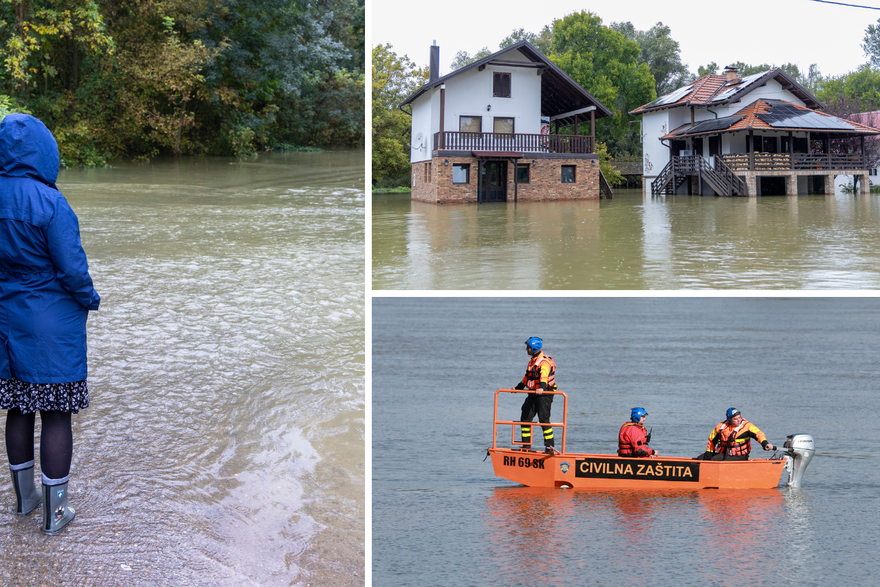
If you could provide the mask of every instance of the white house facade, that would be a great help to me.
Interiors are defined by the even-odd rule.
[[[523,41],[442,77],[436,73],[439,62],[439,47],[431,47],[431,80],[402,102],[400,108],[410,107],[412,119],[411,138],[412,198],[435,203],[462,202],[495,202],[590,198],[601,196],[601,175],[595,150],[595,119],[612,114],[530,44]],[[573,129],[573,133],[559,134],[561,128]]]
[[[877,130],[855,122],[844,120],[816,111],[824,105],[781,70],[775,69],[740,78],[734,68],[727,68],[724,76],[708,75],[631,112],[642,116],[644,189],[646,194],[754,195],[777,193],[792,195],[833,191],[833,178],[836,173],[866,174],[863,138],[877,134]]]

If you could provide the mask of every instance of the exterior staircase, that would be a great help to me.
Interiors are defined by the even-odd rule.
[[[689,177],[696,176],[700,178],[700,182],[706,182],[715,192],[719,196],[747,196],[746,185],[718,156],[714,157],[714,166],[700,155],[674,157],[661,172],[652,184],[652,195],[674,195],[677,190]]]
[[[600,168],[599,174],[600,199],[603,198],[612,199],[613,195],[613,191],[607,180],[604,175]]]

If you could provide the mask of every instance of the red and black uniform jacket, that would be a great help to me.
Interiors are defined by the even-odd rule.
[[[644,458],[654,455],[656,452],[647,445],[647,433],[645,427],[640,424],[632,422],[628,422],[623,424],[619,432],[618,449],[618,456]]]

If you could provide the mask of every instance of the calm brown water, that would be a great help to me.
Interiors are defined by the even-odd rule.
[[[530,290],[553,289],[595,290],[770,289],[880,289],[880,196],[825,196],[722,198],[692,196],[642,197],[641,190],[617,190],[612,200],[569,202],[439,206],[411,201],[408,194],[378,195],[372,198],[372,280],[374,289],[435,290]]]
[[[236,166],[213,158],[62,172],[58,184],[79,216],[83,243],[103,305],[88,318],[91,407],[74,417],[74,452],[70,493],[78,517],[61,536],[49,540],[38,533],[38,517],[0,516],[0,582],[4,585],[356,585],[364,583],[365,488],[364,445],[364,159],[363,152],[312,154],[272,154]],[[0,484],[0,500],[10,505],[13,492],[8,481]]]

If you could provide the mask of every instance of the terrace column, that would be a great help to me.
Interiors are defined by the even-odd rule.
[[[590,149],[590,153],[595,153],[595,110],[590,112],[591,134],[591,140],[592,144]]]
[[[870,195],[870,179],[868,174],[862,174],[859,181],[860,183],[860,193],[863,195]]]
[[[786,177],[786,196],[797,196],[798,194],[797,184],[798,176],[792,173]]]
[[[755,146],[754,142],[753,131],[750,129],[747,138],[747,143],[749,154],[749,170],[754,170],[755,166]]]
[[[440,89],[440,99],[439,122],[439,150],[445,150],[445,84],[441,84]]]
[[[747,196],[752,197],[757,197],[757,177],[755,171],[748,171],[745,176]]]

